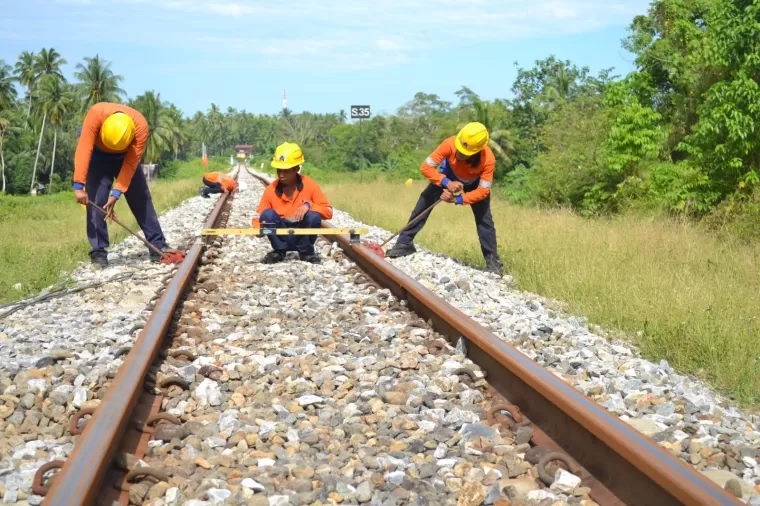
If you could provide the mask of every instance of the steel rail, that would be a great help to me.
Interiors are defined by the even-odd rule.
[[[143,381],[159,351],[176,309],[200,263],[204,241],[195,241],[158,302],[128,355],[107,391],[106,395],[89,421],[62,469],[55,477],[52,485],[43,502],[42,506],[66,506],[94,504],[103,491],[103,483],[111,462],[130,421],[130,417],[143,389]],[[206,220],[203,228],[214,228],[219,221],[229,198],[230,193],[222,193]]]
[[[551,373],[409,276],[362,245],[352,244],[346,235],[328,235],[326,239],[336,241],[347,256],[379,284],[389,289],[398,297],[407,301],[411,310],[432,321],[435,329],[454,343],[462,336],[466,340],[468,357],[486,371],[489,384],[511,403],[519,407],[535,427],[533,443],[558,449],[573,458],[590,476],[585,476],[584,485],[592,489],[591,498],[603,505],[659,506],[679,504],[699,506],[744,504],[735,497],[633,428]],[[251,175],[270,185],[273,179],[249,170]],[[323,222],[323,228],[336,228],[328,222]]]

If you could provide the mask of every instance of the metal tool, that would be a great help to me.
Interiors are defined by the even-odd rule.
[[[252,235],[258,236],[275,235],[349,235],[351,243],[355,244],[359,242],[360,235],[369,233],[369,228],[336,228],[332,229],[326,228],[250,228],[239,229],[225,228],[223,229],[201,229],[201,235],[206,236],[214,236],[229,235],[233,236]]]
[[[372,242],[363,244],[381,258],[385,258],[384,246],[387,244],[401,233],[407,230],[419,221],[430,212],[439,204],[444,201],[440,199],[433,204],[421,212],[418,216],[411,220],[400,230],[394,234],[388,239],[381,244],[379,244]],[[463,192],[459,191],[453,194],[456,196],[459,195]]]
[[[184,260],[185,256],[183,252],[172,250],[165,252],[154,246],[141,236],[133,231],[119,220],[115,215],[111,215],[110,218],[126,230],[132,235],[142,241],[147,247],[160,256],[160,263],[169,265],[172,264],[180,263]],[[103,208],[94,203],[88,199],[88,204],[99,210],[108,217],[107,211]]]

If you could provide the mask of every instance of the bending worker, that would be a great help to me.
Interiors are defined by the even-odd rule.
[[[205,173],[202,180],[205,186],[200,188],[200,195],[205,198],[209,198],[209,194],[216,194],[226,192],[233,192],[238,190],[238,185],[234,178],[227,176],[220,171],[218,171]]]
[[[114,206],[123,194],[131,211],[148,241],[162,251],[168,250],[167,242],[160,226],[144,173],[138,169],[148,138],[148,123],[139,111],[121,104],[100,102],[90,108],[84,120],[76,151],[73,184],[76,201],[81,204],[87,204],[88,199],[106,210],[109,217],[113,216]],[[87,206],[87,235],[92,247],[89,253],[92,263],[104,266],[108,265],[106,248],[110,246],[106,218],[101,211],[91,206]],[[157,261],[161,258],[149,249],[151,261]]]
[[[304,157],[298,144],[285,142],[276,148],[271,166],[277,169],[277,178],[265,190],[257,210],[257,216],[252,221],[252,228],[320,228],[322,219],[330,219],[333,214],[333,209],[317,182],[307,176],[300,174],[301,165],[304,161]],[[286,236],[273,234],[268,236],[273,249],[263,259],[263,263],[276,263],[284,260],[287,251],[298,251],[300,260],[312,263],[319,263],[320,259],[313,248],[318,235],[298,235]]]
[[[490,190],[492,185],[495,162],[494,154],[488,146],[489,134],[485,126],[480,123],[468,123],[457,135],[445,139],[423,163],[420,170],[430,183],[422,193],[412,213],[409,222],[415,218],[439,199],[458,205],[469,205],[474,215],[480,244],[486,263],[486,271],[502,275],[502,263],[498,255],[495,229],[490,208]],[[414,238],[422,229],[428,218],[429,213],[407,230],[400,233],[397,241],[393,248],[386,253],[389,258],[397,258],[415,253]]]

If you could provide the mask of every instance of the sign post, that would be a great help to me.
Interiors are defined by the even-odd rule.
[[[360,183],[363,183],[363,174],[364,156],[363,143],[362,124],[362,120],[370,118],[371,114],[369,105],[351,105],[351,119],[359,119],[360,145]]]

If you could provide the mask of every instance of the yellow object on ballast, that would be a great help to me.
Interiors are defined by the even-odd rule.
[[[355,235],[366,234],[370,231],[366,228],[304,228],[281,228],[277,229],[257,228],[253,228],[235,229],[230,228],[226,229],[202,229],[201,234],[205,236],[230,235],[331,235]]]
[[[410,177],[405,183],[406,188],[407,187],[411,187],[413,183],[413,181]]]

